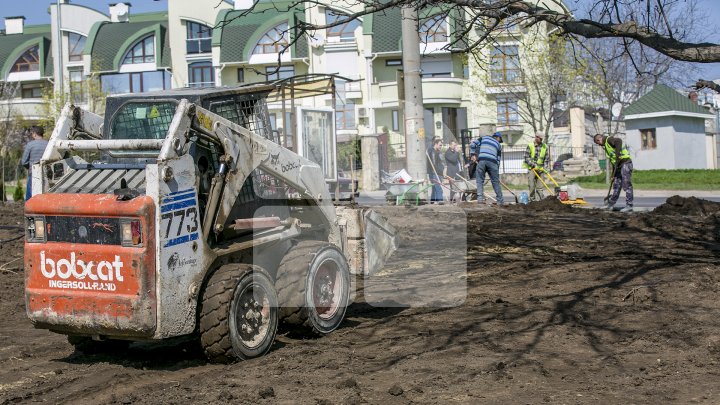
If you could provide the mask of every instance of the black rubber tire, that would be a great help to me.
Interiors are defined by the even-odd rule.
[[[211,276],[203,293],[199,315],[199,329],[201,345],[205,354],[212,362],[227,363],[259,357],[267,353],[273,344],[277,332],[278,320],[278,303],[276,291],[270,277],[262,268],[248,264],[229,264],[221,267]],[[245,344],[237,325],[239,302],[250,287],[254,289],[260,288],[264,294],[261,298],[268,299],[263,308],[263,312],[267,307],[267,321],[266,330],[260,343],[252,347]]]
[[[277,272],[276,287],[280,304],[280,319],[283,324],[293,331],[308,335],[325,335],[338,328],[344,318],[349,297],[350,285],[350,276],[348,264],[343,254],[335,245],[322,241],[302,241],[290,249],[282,260]],[[314,292],[311,288],[315,275],[320,268],[328,260],[335,264],[343,284],[337,288],[340,290],[336,311],[327,318],[322,317],[313,303],[313,296]]]
[[[129,341],[113,339],[109,339],[100,341],[93,340],[92,338],[85,336],[68,335],[67,339],[70,344],[73,345],[76,351],[86,354],[103,354],[122,353],[127,349],[130,343]]]

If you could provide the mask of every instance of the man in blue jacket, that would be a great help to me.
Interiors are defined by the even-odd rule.
[[[28,170],[28,175],[25,200],[31,199],[32,194],[32,175],[31,171],[32,165],[40,161],[49,142],[43,138],[44,132],[44,128],[34,125],[30,127],[30,132],[32,140],[26,144],[21,161],[22,165]]]
[[[485,179],[485,172],[489,174],[492,186],[495,192],[497,204],[502,205],[504,201],[499,176],[499,166],[501,155],[501,149],[502,137],[499,132],[495,132],[492,136],[487,136],[482,138],[478,154],[478,160],[476,172],[476,180],[478,196],[478,203],[485,203],[483,188]]]

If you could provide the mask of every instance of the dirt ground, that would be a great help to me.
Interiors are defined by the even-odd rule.
[[[447,206],[385,207],[380,210],[400,229],[401,251],[378,277],[364,285],[381,300],[395,291],[397,300],[386,300],[384,309],[360,301],[350,306],[344,326],[326,337],[306,340],[282,335],[266,357],[230,365],[208,364],[192,341],[133,344],[127,352],[110,355],[88,355],[74,352],[63,336],[32,328],[25,315],[23,296],[22,245],[20,226],[21,206],[0,207],[0,403],[287,403],[560,403],[720,403],[720,224],[720,205],[674,199],[653,213],[621,214],[561,207],[551,204],[506,208],[466,208],[464,212]],[[405,273],[421,274],[432,286],[431,292],[402,288],[418,279],[400,277]],[[416,297],[424,307],[396,307]]]

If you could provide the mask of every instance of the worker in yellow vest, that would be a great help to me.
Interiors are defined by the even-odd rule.
[[[545,173],[545,165],[548,155],[548,145],[543,140],[545,135],[541,133],[536,133],[534,141],[529,144],[525,152],[523,165],[528,171],[529,199],[531,201],[538,201],[543,198],[542,189],[539,179],[534,172],[541,176]]]
[[[633,212],[633,192],[632,179],[633,165],[629,151],[620,138],[604,136],[598,133],[594,137],[594,143],[603,147],[607,157],[607,161],[612,165],[614,176],[612,180],[612,193],[608,196],[603,208],[612,209],[619,198],[621,187],[626,195],[626,206],[620,211],[625,212]]]

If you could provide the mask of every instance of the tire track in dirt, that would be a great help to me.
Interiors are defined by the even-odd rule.
[[[439,240],[454,238],[461,228],[450,219],[466,219],[465,249],[460,256],[467,261],[467,293],[463,305],[447,308],[372,307],[361,299],[350,308],[342,328],[323,338],[304,340],[281,335],[267,357],[227,366],[207,364],[193,343],[135,344],[124,354],[90,356],[74,353],[63,337],[41,330],[33,330],[24,313],[22,274],[0,274],[0,334],[7,349],[0,351],[0,388],[0,404],[37,401],[60,403],[256,403],[260,402],[381,403],[437,402],[496,403],[662,403],[715,402],[720,393],[715,376],[720,374],[720,326],[718,293],[720,289],[720,216],[716,213],[693,215],[618,214],[580,210],[536,211],[513,208],[448,213],[448,207],[422,207],[416,210],[388,207],[383,209],[415,251],[403,251],[398,257],[432,283],[441,297],[456,284],[443,279],[443,266],[458,259],[453,250],[438,251],[426,262],[412,253],[433,250]],[[364,287],[393,292],[404,269],[402,261],[394,263],[395,271]],[[0,247],[1,258],[22,257],[22,240]],[[399,290],[398,297],[412,296],[412,292]],[[2,214],[0,225],[11,225]],[[18,210],[0,210],[18,216]]]

